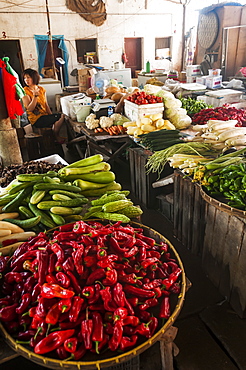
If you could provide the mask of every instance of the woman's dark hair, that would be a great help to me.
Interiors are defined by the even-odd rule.
[[[25,75],[29,75],[32,79],[33,80],[33,84],[38,85],[39,81],[40,81],[40,77],[39,73],[35,70],[30,68],[26,69],[25,69],[23,73],[23,80],[24,82],[24,77]]]

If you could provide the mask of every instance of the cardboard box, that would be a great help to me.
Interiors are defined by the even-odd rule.
[[[81,69],[78,69],[78,76],[79,92],[86,92],[86,91],[91,85],[90,83],[92,75],[93,75],[93,69],[89,68],[85,68]]]
[[[206,80],[206,84],[207,88],[213,89],[216,88],[220,88],[222,85],[222,76],[218,76],[214,77],[207,77]]]
[[[196,83],[202,84],[205,85],[206,83],[206,78],[208,78],[208,76],[197,76],[196,79]]]
[[[196,76],[187,76],[186,78],[186,82],[189,83],[195,83],[196,81]]]
[[[186,76],[190,77],[193,76],[201,75],[201,66],[199,65],[190,65],[186,66]]]
[[[163,103],[156,103],[152,104],[138,105],[134,103],[127,100],[125,100],[124,103],[125,116],[131,120],[132,121],[136,121],[140,119],[146,115],[153,114],[161,113],[164,111],[164,107]]]

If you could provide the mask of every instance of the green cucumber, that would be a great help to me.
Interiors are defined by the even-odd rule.
[[[3,221],[9,222],[18,226],[24,229],[30,229],[38,225],[41,220],[41,216],[36,216],[31,218],[23,220],[15,219],[4,219]]]
[[[19,206],[19,213],[23,216],[24,216],[25,219],[34,217],[34,215],[31,211],[30,209],[25,206],[21,205],[23,206]]]
[[[46,193],[46,191],[44,190],[38,190],[34,191],[34,192],[30,199],[30,203],[33,204],[38,204],[44,197]]]
[[[52,195],[52,199],[55,201],[67,201],[73,199],[69,197],[68,196],[63,194],[56,193]]]
[[[3,206],[10,202],[10,201],[16,197],[16,194],[8,194],[6,195],[1,197],[0,200],[0,206]]]
[[[55,194],[62,194],[67,196],[71,198],[76,198],[80,197],[85,198],[82,194],[76,193],[75,193],[68,191],[56,189],[57,190],[51,190],[50,189],[49,194],[53,196]]]
[[[64,169],[69,168],[82,167],[86,166],[90,166],[98,163],[103,161],[103,157],[101,154],[97,154],[80,160],[70,164],[64,167],[58,171],[59,174],[63,172]]]
[[[79,221],[84,219],[83,218],[82,215],[76,214],[74,215],[72,215],[64,216],[64,218],[67,224],[68,223]]]
[[[26,188],[22,189],[14,199],[13,199],[2,208],[2,213],[4,213],[16,211],[18,210],[18,208],[31,192],[32,190],[31,186]]]
[[[37,206],[33,204],[29,203],[29,207],[32,212],[33,212],[35,216],[41,216],[41,218],[40,222],[44,225],[49,228],[54,228],[56,225],[53,221],[49,215],[48,215],[43,211],[37,208]]]
[[[52,219],[55,223],[57,225],[63,225],[67,222],[65,220],[61,215],[55,214],[51,212],[49,212],[49,214]]]
[[[16,176],[17,180],[20,181],[24,182],[37,181],[42,181],[44,176],[47,174],[41,174],[35,173],[33,174],[20,174]],[[57,176],[57,173],[52,171],[50,171],[48,176],[51,177]]]
[[[39,203],[38,202],[37,208],[43,210],[50,210],[52,206],[53,207],[59,206],[68,207],[75,207],[80,206],[85,203],[84,202],[82,198],[75,198],[73,199],[61,201],[43,201]]]
[[[72,208],[59,206],[55,206],[50,209],[51,212],[55,214],[64,216],[80,214],[82,212],[83,208],[81,207],[76,207]]]
[[[37,190],[56,190],[54,189],[70,191],[72,192],[79,193],[81,192],[81,190],[78,186],[62,184],[60,183],[54,184],[56,183],[39,183],[35,185],[34,184],[34,189]]]

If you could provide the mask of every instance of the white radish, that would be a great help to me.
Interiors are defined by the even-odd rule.
[[[241,145],[246,145],[246,135],[240,135],[242,136],[238,136],[231,139],[229,139],[225,141],[225,145],[229,147]]]
[[[236,127],[234,128],[224,132],[217,136],[217,140],[221,142],[240,135],[245,135],[246,133],[246,127]]]
[[[213,132],[214,131],[222,130],[228,128],[228,129],[231,128],[235,127],[238,122],[237,120],[231,120],[227,121],[222,121],[219,123],[215,123],[211,125],[209,125],[209,131]]]
[[[10,222],[4,221],[0,221],[0,229],[7,229],[11,230],[12,233],[21,233],[25,231],[20,227],[17,225],[13,224]]]

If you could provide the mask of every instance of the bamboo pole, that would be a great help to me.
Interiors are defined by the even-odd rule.
[[[52,66],[53,74],[56,80],[57,79],[58,79],[56,70],[55,61],[53,45],[52,38],[50,22],[50,17],[49,13],[48,0],[46,0],[46,10],[47,18],[48,28],[49,40],[51,52]]]
[[[2,76],[0,73],[0,155],[3,166],[8,166],[12,164],[22,164],[23,162],[20,148],[17,135],[16,129],[12,127],[11,121],[8,116],[2,81]]]

